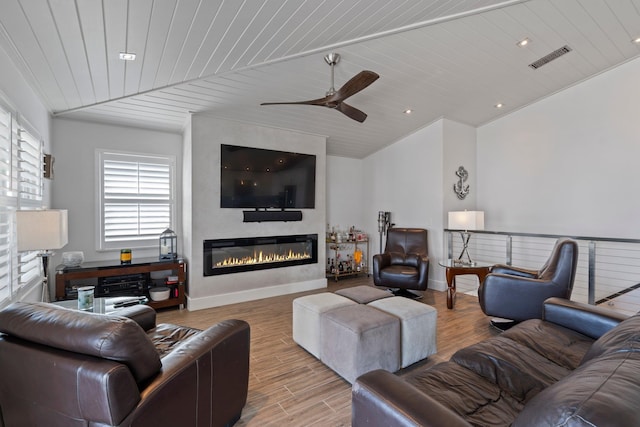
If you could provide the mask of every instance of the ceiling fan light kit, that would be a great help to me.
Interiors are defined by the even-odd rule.
[[[344,84],[341,88],[336,91],[334,84],[334,67],[340,60],[340,55],[336,53],[329,53],[324,58],[325,62],[331,67],[331,85],[324,98],[305,101],[289,102],[269,102],[259,104],[261,105],[310,105],[321,106],[338,110],[352,119],[361,123],[365,121],[367,115],[356,108],[349,105],[344,102],[347,98],[363,90],[379,78],[378,74],[372,71],[364,70],[357,74]]]

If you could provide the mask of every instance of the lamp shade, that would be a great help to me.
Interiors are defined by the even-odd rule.
[[[448,213],[448,228],[451,230],[463,230],[467,231],[480,230],[484,229],[484,211],[454,211]]]
[[[17,241],[18,251],[39,250],[50,250],[59,249],[65,246],[68,242],[68,231],[67,210],[26,210],[16,212],[17,224]]]

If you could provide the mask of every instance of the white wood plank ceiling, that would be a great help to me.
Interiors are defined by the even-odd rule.
[[[640,0],[546,0],[512,1],[476,0],[32,0],[2,0],[0,15],[0,44],[55,116],[145,127],[181,132],[192,112],[328,136],[327,154],[361,159],[443,116],[476,127],[639,56],[640,45],[631,41],[640,35]],[[381,78],[347,102],[369,115],[361,124],[331,109],[311,106],[258,106],[264,101],[299,101],[323,97],[330,86],[330,68],[322,58],[333,51],[343,56],[335,71],[336,88],[364,68],[380,74]],[[567,44],[573,51],[534,71],[530,63]],[[119,52],[136,53],[136,61],[120,61]],[[532,41],[524,49],[515,44],[526,37]],[[402,114],[406,108],[414,109],[411,115]]]

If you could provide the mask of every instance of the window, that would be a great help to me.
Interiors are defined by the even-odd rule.
[[[151,156],[101,151],[97,151],[100,190],[99,213],[100,234],[98,250],[150,247],[157,245],[159,235],[167,228],[172,228],[175,212],[174,192],[175,160],[174,156]]]
[[[43,141],[35,136],[36,132],[27,130],[29,124],[19,118],[0,101],[0,304],[12,298],[23,288],[40,284],[41,279],[40,260],[35,251],[18,253],[16,242],[15,213],[16,209],[36,209],[42,207],[43,191],[44,187],[42,170],[43,166]]]

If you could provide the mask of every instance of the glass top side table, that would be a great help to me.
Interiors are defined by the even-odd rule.
[[[456,284],[455,279],[457,275],[476,275],[481,284],[493,265],[494,264],[479,262],[475,262],[472,264],[466,264],[462,263],[457,260],[448,259],[439,262],[439,265],[446,269],[447,291],[447,309],[453,309],[455,303],[456,291]]]
[[[93,305],[91,309],[85,311],[102,314],[109,314],[117,312],[119,309],[133,305],[144,304],[148,301],[146,297],[125,296],[123,297],[102,297],[94,298]],[[52,303],[59,306],[70,309],[78,310],[78,299],[68,300],[57,301]]]

